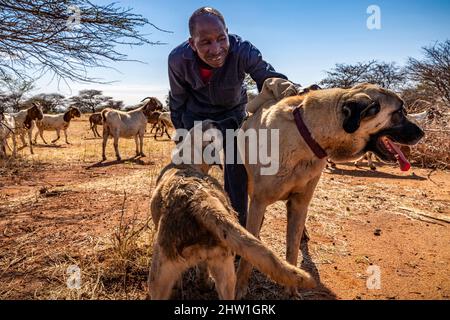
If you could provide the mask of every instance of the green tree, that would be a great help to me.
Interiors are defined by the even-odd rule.
[[[104,97],[102,91],[98,90],[91,89],[89,90],[81,90],[78,95],[70,98],[70,105],[79,108],[83,112],[88,112],[95,113],[101,108],[104,103],[108,101],[111,97]]]
[[[40,104],[44,113],[56,113],[60,111],[60,109],[64,109],[65,103],[64,99],[66,98],[62,95],[57,93],[45,94],[47,93],[42,93],[32,97],[23,103],[26,105],[29,105],[34,102],[36,102]]]

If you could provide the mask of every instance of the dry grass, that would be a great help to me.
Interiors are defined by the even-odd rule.
[[[145,299],[147,294],[146,282],[152,254],[152,242],[155,230],[149,215],[149,198],[160,170],[170,161],[172,141],[156,141],[147,136],[144,145],[145,158],[127,160],[116,164],[111,140],[108,145],[107,154],[109,161],[101,164],[101,139],[94,139],[89,129],[88,116],[84,115],[69,128],[71,145],[65,145],[62,138],[55,146],[38,145],[32,157],[27,148],[21,150],[19,158],[0,161],[0,299]],[[409,218],[419,211],[437,217],[447,212],[449,201],[444,188],[424,190],[408,184],[398,185],[397,180],[377,179],[377,173],[357,171],[374,179],[369,185],[359,180],[350,180],[348,175],[324,174],[318,186],[308,214],[308,227],[313,235],[309,248],[303,247],[305,268],[316,273],[322,273],[346,258],[351,250],[347,241],[342,235],[349,222],[364,224],[370,211],[384,215],[401,215]],[[261,237],[281,258],[285,255],[286,210],[284,202],[277,202],[268,209]],[[254,271],[248,299],[287,299],[283,289],[258,272]],[[173,297],[187,299],[214,299],[218,296],[212,288],[199,286],[196,272],[191,270],[185,274],[180,289]],[[81,288],[77,290],[69,289],[67,285],[69,266],[77,265],[81,271]],[[301,293],[305,299],[333,298],[334,294],[323,286],[314,291]],[[123,159],[134,156],[134,140],[120,139],[119,146]],[[363,266],[371,264],[370,257],[365,253],[350,257],[352,263]],[[214,177],[221,178],[222,173],[215,168]],[[418,176],[403,177],[415,181]],[[55,133],[44,133],[48,139]],[[387,178],[397,177],[386,173]]]
[[[101,156],[101,139],[93,139],[89,129],[88,116],[84,115],[80,120],[75,120],[69,130],[69,140],[72,144],[67,146],[62,138],[54,145],[37,144],[34,155],[29,155],[28,147],[20,150],[18,159],[8,158],[0,161],[0,187],[17,183],[14,194],[1,193],[0,218],[4,227],[0,238],[5,245],[0,256],[0,299],[17,298],[56,299],[141,299],[146,297],[146,281],[151,254],[153,229],[148,210],[144,210],[158,173],[170,158],[170,141],[155,142],[147,137],[144,150],[148,157],[140,160],[127,160],[116,166],[95,167]],[[63,216],[66,209],[76,215],[90,212],[89,207],[92,203],[98,206],[92,216],[87,214],[70,225],[62,220],[60,226],[46,223],[28,228],[17,225],[28,220],[40,221],[38,214]],[[68,227],[77,229],[77,224],[91,223],[99,209],[103,213],[107,212],[105,220],[111,219],[101,231],[95,233],[95,227],[74,237],[75,231],[68,235],[60,231],[64,224]],[[78,291],[67,288],[68,266],[77,265],[81,270],[81,287]],[[134,156],[134,140],[121,139],[120,150],[125,158]],[[106,151],[108,158],[115,159],[111,140]],[[64,208],[74,197],[78,205]],[[44,236],[39,235],[39,227],[44,227],[48,233]],[[56,133],[45,132],[47,140]],[[26,286],[31,286],[30,290],[22,290]]]
[[[445,107],[436,108],[440,113],[432,120],[427,121],[423,127],[425,131],[426,135],[424,139],[422,139],[418,145],[412,149],[411,159],[423,167],[429,168],[450,169],[450,113],[448,113]]]

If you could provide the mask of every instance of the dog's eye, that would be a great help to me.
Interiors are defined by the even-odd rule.
[[[403,108],[396,111],[392,114],[392,118],[391,119],[394,124],[400,123],[404,118],[406,114],[405,108],[404,110]]]

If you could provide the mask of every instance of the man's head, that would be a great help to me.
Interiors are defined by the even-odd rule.
[[[189,44],[203,62],[214,68],[218,68],[224,65],[229,49],[228,29],[227,28],[223,17],[221,13],[215,9],[208,7],[202,7],[194,12],[189,20],[189,27],[190,35]]]

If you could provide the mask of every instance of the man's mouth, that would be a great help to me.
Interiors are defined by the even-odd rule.
[[[397,145],[390,139],[386,136],[379,137],[377,142],[379,149],[390,158],[394,161],[394,159],[398,162],[402,171],[408,171],[411,167],[411,165],[403,153],[400,149],[398,145]]]
[[[223,61],[225,57],[223,54],[221,55],[219,55],[214,57],[210,57],[208,60],[212,63],[217,64]]]

